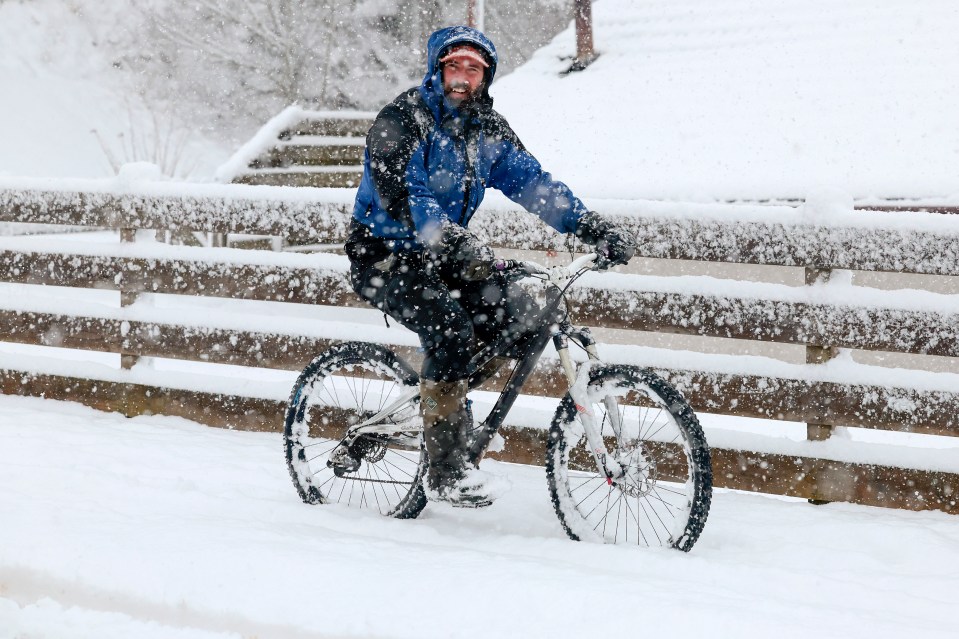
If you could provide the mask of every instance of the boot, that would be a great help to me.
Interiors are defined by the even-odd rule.
[[[489,505],[493,500],[483,489],[482,482],[475,481],[475,468],[465,460],[468,435],[472,425],[472,416],[467,404],[468,381],[464,379],[451,382],[421,381],[421,407],[424,425],[424,438],[428,459],[426,486],[427,498],[436,501],[446,501],[455,506],[478,507]],[[473,481],[463,482],[469,473]]]

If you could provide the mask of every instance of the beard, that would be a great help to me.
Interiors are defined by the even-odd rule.
[[[475,103],[478,99],[481,93],[483,86],[481,82],[476,88],[471,90],[468,83],[462,82],[444,86],[444,96],[449,103],[458,108],[467,107]],[[456,89],[465,89],[465,92],[460,92]]]

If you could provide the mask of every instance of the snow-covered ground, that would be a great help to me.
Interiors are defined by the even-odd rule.
[[[287,475],[279,436],[208,429],[180,419],[158,417],[127,419],[49,400],[0,397],[0,513],[0,637],[114,638],[337,637],[563,637],[642,635],[660,637],[955,637],[952,601],[959,585],[959,530],[955,518],[939,513],[911,513],[835,504],[817,507],[800,502],[718,491],[704,535],[690,554],[568,542],[551,510],[542,469],[488,463],[490,469],[511,477],[513,489],[489,509],[463,512],[433,505],[416,521],[398,521],[337,506],[307,506],[300,502]]]
[[[305,507],[287,477],[278,435],[220,431],[170,417],[124,418],[58,402],[0,396],[0,639],[98,637],[567,637],[647,634],[651,636],[834,637],[955,637],[952,601],[959,585],[959,519],[938,513],[898,512],[835,504],[818,508],[796,501],[718,490],[704,536],[691,554],[575,544],[566,540],[550,506],[542,469],[487,463],[513,479],[513,490],[488,510],[465,513],[433,506],[417,521],[399,522],[339,507]],[[597,0],[594,5],[599,60],[584,73],[559,77],[573,48],[571,30],[492,88],[498,106],[544,165],[585,197],[697,199],[801,197],[823,182],[854,196],[959,197],[959,136],[953,108],[959,100],[959,8],[952,0],[828,2],[824,0]],[[96,67],[73,1],[0,2],[0,174],[90,178],[113,174],[99,138],[115,142],[141,114]],[[36,363],[41,349],[4,345],[4,363]],[[705,425],[718,443],[751,426],[712,419]],[[938,468],[954,468],[955,439],[936,441]],[[379,325],[380,315],[350,310],[351,330]],[[16,286],[0,291],[19,305],[46,302]],[[197,177],[209,176],[225,152],[207,148]],[[288,388],[289,372],[250,380],[251,385]],[[145,361],[146,374],[187,375],[168,363]],[[285,316],[323,322],[308,308]],[[74,352],[79,370],[98,358]],[[778,424],[784,437],[802,425]],[[172,302],[155,310],[186,313]],[[148,297],[130,309],[132,314],[153,303]]]
[[[857,197],[959,197],[959,128],[955,127],[954,106],[959,100],[959,7],[953,0],[848,0],[839,4],[828,0],[596,0],[593,9],[598,60],[584,72],[561,76],[575,47],[573,29],[565,30],[524,65],[493,83],[496,105],[543,164],[584,196],[606,198],[665,198],[683,200],[802,197],[821,185],[833,185]],[[131,136],[131,117],[143,124],[151,117],[133,98],[123,96],[91,43],[90,12],[83,18],[82,4],[49,0],[0,3],[0,82],[5,98],[0,104],[0,174],[75,177],[110,175],[112,171],[93,129],[124,159],[120,146],[118,135]],[[194,177],[208,179],[230,150],[209,147],[189,150]],[[118,3],[100,2],[95,11],[123,11]]]

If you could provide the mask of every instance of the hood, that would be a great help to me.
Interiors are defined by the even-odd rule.
[[[491,40],[480,31],[474,28],[465,26],[454,26],[438,30],[429,37],[427,47],[427,71],[420,88],[422,96],[433,112],[435,117],[440,121],[444,103],[441,74],[439,59],[443,51],[449,47],[460,44],[471,44],[485,52],[491,65],[486,71],[486,79],[480,102],[491,106],[492,100],[488,93],[488,89],[494,77],[498,61],[496,50]]]

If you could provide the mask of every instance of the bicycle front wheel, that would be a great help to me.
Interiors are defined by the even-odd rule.
[[[334,346],[311,362],[298,377],[287,409],[284,430],[284,443],[288,469],[301,499],[308,504],[338,503],[375,510],[384,515],[399,518],[415,518],[427,504],[422,482],[426,467],[425,451],[422,445],[422,421],[419,415],[418,376],[405,362],[385,347],[370,343],[350,342]],[[350,428],[381,413],[393,404],[393,409],[379,419],[374,432],[347,439]]]
[[[588,392],[591,410],[606,445],[606,452],[623,470],[622,477],[611,479],[600,473],[578,417],[576,404],[569,394],[564,397],[554,417],[548,439],[546,465],[549,488],[556,513],[570,539],[608,543],[672,547],[688,552],[698,539],[707,518],[711,499],[712,477],[710,454],[700,424],[687,402],[675,388],[651,371],[630,366],[601,366],[591,370]]]

